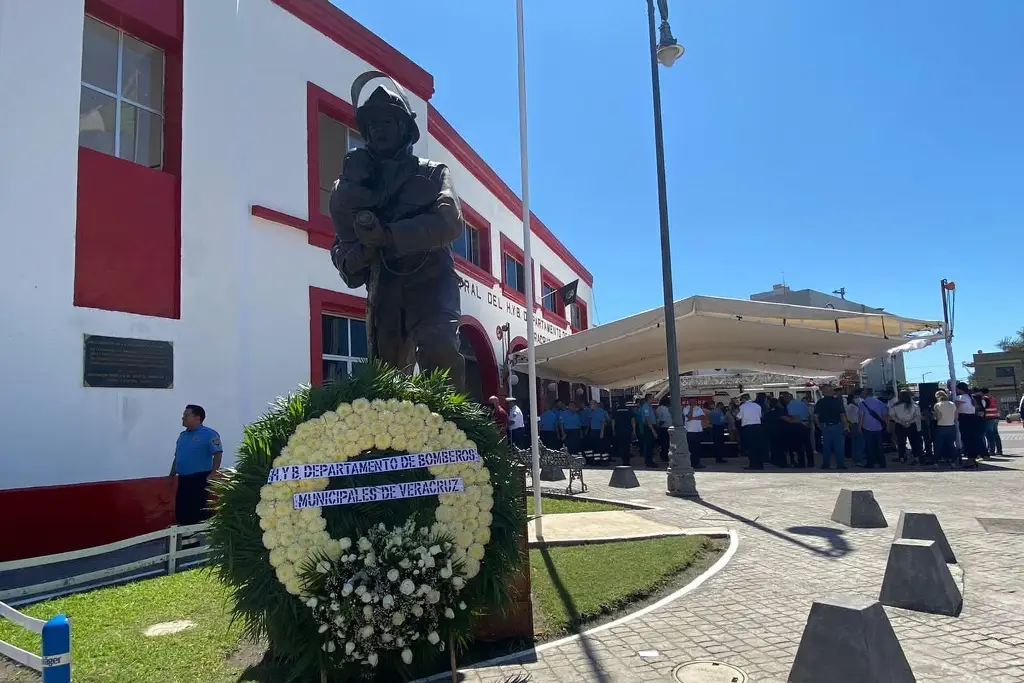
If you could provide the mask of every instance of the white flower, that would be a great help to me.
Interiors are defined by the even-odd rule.
[[[366,586],[364,585],[359,585],[355,590],[356,595],[361,596],[365,594],[366,594],[367,590]]]
[[[341,627],[344,623],[344,621],[343,617],[339,616],[334,619],[335,626]]]
[[[433,557],[429,556],[427,556],[424,560],[423,562],[427,568],[433,568],[435,565],[435,561]]]
[[[394,639],[394,637],[389,633],[384,633],[381,637],[382,642],[387,643],[391,643]]]
[[[433,556],[435,556],[441,553],[441,548],[437,545],[432,545],[429,549],[429,554]]]
[[[419,604],[415,604],[412,608],[412,612],[414,616],[418,618],[423,616],[424,612],[423,608]]]
[[[350,641],[345,644],[345,650],[346,654],[351,655],[354,651],[356,646],[354,642]]]
[[[400,590],[403,595],[411,595],[416,589],[415,584],[409,579],[407,579],[402,582],[400,586]]]
[[[393,568],[387,572],[387,576],[388,580],[392,582],[396,582],[400,575],[399,571]]]
[[[358,413],[365,413],[370,407],[370,402],[366,399],[361,397],[354,400],[351,405],[353,412]]]
[[[397,612],[392,615],[392,621],[393,625],[398,626],[402,625],[405,620],[404,614],[400,612]]]
[[[458,605],[459,609],[463,610],[467,609],[467,605],[464,601],[460,601]]]
[[[374,554],[370,554],[365,557],[364,561],[364,565],[368,567],[372,567],[376,566],[376,560]]]
[[[367,656],[367,661],[371,667],[375,667],[378,662],[378,656],[376,653],[372,653]]]
[[[449,619],[453,619],[455,615],[454,611],[450,608],[446,608],[444,613],[445,617]]]
[[[482,544],[477,543],[470,546],[468,552],[468,556],[474,560],[480,561],[484,558],[485,550]]]
[[[373,608],[369,605],[364,606],[362,611],[365,618],[370,619],[373,615]]]
[[[365,603],[369,603],[372,601],[373,597],[370,593],[364,593],[361,597],[362,602]]]
[[[411,562],[408,558],[404,558],[399,562],[399,566],[403,569],[409,569],[411,566]]]
[[[439,572],[442,579],[449,579],[452,575],[452,570],[447,567],[443,567]]]
[[[365,537],[361,537],[358,541],[358,546],[359,550],[365,551],[369,550],[372,546],[371,542]]]
[[[401,655],[402,660],[406,665],[411,664],[413,657],[413,653],[407,648],[402,650]]]
[[[441,596],[439,591],[432,589],[426,596],[428,604],[437,604],[440,600]]]
[[[322,648],[325,651],[332,653],[335,651],[336,647],[335,643],[333,641],[329,641],[323,645]]]
[[[346,537],[340,539],[341,548],[343,551],[352,548],[352,542],[350,538]]]
[[[385,595],[382,601],[382,606],[386,609],[391,609],[394,605],[394,597],[391,595]]]
[[[427,635],[427,640],[432,644],[436,644],[439,642],[440,638],[436,631],[432,631]]]
[[[360,637],[364,639],[368,638],[372,635],[374,630],[372,625],[366,625],[361,628],[359,632]]]
[[[311,597],[307,600],[307,604],[310,608],[314,608],[317,606],[318,602],[317,598],[315,597]]]
[[[321,634],[326,632],[328,628],[328,624],[322,624],[318,629],[318,633],[322,633]]]
[[[350,595],[353,591],[353,587],[351,583],[345,583],[342,589],[342,596],[346,596]]]
[[[330,565],[327,561],[322,561],[318,563],[316,568],[318,573],[325,574],[330,570]]]

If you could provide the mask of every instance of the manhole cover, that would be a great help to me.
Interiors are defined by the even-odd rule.
[[[1024,519],[1008,518],[977,518],[977,521],[982,525],[986,532],[991,533],[1024,534]]]
[[[680,683],[746,683],[748,679],[747,675],[736,667],[725,663],[709,661],[698,661],[684,664],[675,669],[673,674],[676,681]]]

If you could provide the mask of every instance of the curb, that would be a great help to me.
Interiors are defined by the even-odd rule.
[[[691,528],[674,531],[658,532],[625,536],[615,536],[591,538],[571,538],[548,541],[537,540],[528,543],[528,548],[548,548],[636,541],[673,537],[700,535],[716,538],[729,538],[730,532],[726,527],[708,527],[706,528]]]
[[[614,499],[593,497],[582,495],[558,493],[544,493],[543,497],[608,504],[630,510],[639,510],[643,511],[660,510],[658,507],[623,501]],[[532,496],[532,488],[527,495]]]
[[[739,543],[739,538],[736,530],[728,530],[729,546],[718,561],[684,587],[660,600],[644,608],[626,615],[614,621],[597,626],[581,634],[574,634],[556,641],[549,642],[534,648],[476,663],[464,670],[459,668],[460,673],[510,663],[521,664],[548,650],[556,648],[583,638],[590,637],[629,622],[672,603],[698,588],[705,582],[724,568],[736,553]],[[447,671],[414,681],[412,683],[427,683],[444,680],[451,677],[451,672]]]

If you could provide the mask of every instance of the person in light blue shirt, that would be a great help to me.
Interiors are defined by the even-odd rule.
[[[647,394],[643,398],[637,411],[637,431],[645,462],[645,466],[649,468],[656,468],[657,464],[653,461],[653,452],[656,432],[655,414],[652,406],[653,394]]]
[[[189,404],[183,411],[182,424],[184,428],[177,440],[170,475],[177,478],[175,505],[175,515],[177,523],[183,526],[197,524],[209,518],[212,514],[207,508],[207,488],[210,475],[221,468],[223,452],[220,436],[216,431],[204,425],[206,414],[201,406]]]
[[[710,421],[712,429],[712,438],[714,446],[714,452],[716,463],[725,463],[725,448],[727,423],[726,408],[722,402],[718,402],[710,414]]]
[[[591,400],[589,408],[586,415],[585,425],[587,429],[587,436],[590,448],[594,453],[611,452],[606,445],[606,425],[609,420],[609,416],[607,412],[597,400]]]
[[[560,424],[565,445],[571,454],[581,454],[581,434],[583,423],[581,414],[577,411],[575,402],[570,401],[566,410],[561,413],[560,418]]]
[[[560,419],[562,411],[562,405],[560,401],[554,406],[549,408],[540,415],[539,422],[540,439],[546,447],[557,450],[561,448],[560,423]]]
[[[809,427],[810,411],[807,405],[794,397],[788,392],[783,392],[780,398],[786,413],[781,419],[784,424],[784,432],[787,436],[786,440],[790,466],[803,468],[804,467],[814,467],[814,454],[810,440],[811,436]]]

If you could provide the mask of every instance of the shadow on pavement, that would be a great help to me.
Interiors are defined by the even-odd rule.
[[[830,543],[834,546],[829,551],[816,547],[790,535],[776,530],[743,516],[702,499],[696,499],[694,502],[709,509],[743,523],[753,528],[800,547],[813,553],[827,558],[834,559],[844,556],[852,550],[844,540],[841,545],[834,542],[830,539]],[[795,527],[795,529],[826,529],[818,527]],[[842,534],[840,530],[828,529],[835,534]],[[824,535],[818,533],[809,535]]]
[[[829,543],[832,548],[831,553],[832,557],[841,557],[850,552],[851,548],[849,544],[843,536],[845,531],[829,527],[813,526],[794,526],[785,530],[790,533],[807,536],[813,536],[825,539]]]
[[[580,628],[580,615],[570,594],[558,574],[550,555],[549,548],[540,548],[539,551],[544,561],[545,566],[555,588],[565,608],[570,620],[569,624],[572,632],[578,633]],[[592,673],[592,677],[587,680],[601,683],[610,683],[610,678],[596,666],[597,656],[592,644],[588,638],[582,636],[579,641],[589,662]]]

